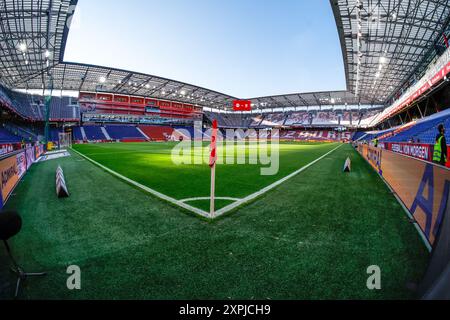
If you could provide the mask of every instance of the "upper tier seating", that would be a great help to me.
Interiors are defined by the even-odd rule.
[[[4,106],[10,109],[22,117],[29,120],[40,121],[45,120],[45,98],[41,96],[37,96],[14,91],[0,85],[0,100]],[[50,108],[50,120],[55,121],[78,121],[80,117],[79,107],[75,105],[71,105],[72,98],[68,97],[58,97],[54,96],[51,101]]]

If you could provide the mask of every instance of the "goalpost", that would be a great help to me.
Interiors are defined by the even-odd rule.
[[[60,133],[58,134],[59,138],[59,150],[66,149],[72,147],[72,137],[71,133]]]

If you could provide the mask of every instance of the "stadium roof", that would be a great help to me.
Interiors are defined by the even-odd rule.
[[[228,95],[200,87],[177,81],[141,73],[91,65],[65,62],[57,65],[51,69],[51,74],[53,78],[53,85],[55,90],[67,90],[97,92],[104,92],[120,94],[141,96],[172,100],[214,108],[223,108],[224,105],[232,105],[232,101],[237,98]],[[43,73],[29,78],[24,82],[17,85],[19,87],[30,89],[42,87],[42,78],[46,83],[50,83],[50,75],[46,72]]]
[[[2,0],[0,4],[0,26],[1,30],[0,37],[0,81],[7,86],[14,88],[21,86],[31,77],[41,73],[62,61],[70,22],[76,6],[77,0]],[[39,88],[43,87],[41,82]]]
[[[444,0],[330,0],[336,20],[343,53],[347,80],[347,90],[354,92],[363,98],[376,103],[386,104],[394,94],[408,82],[411,77],[420,77],[420,68],[426,68],[436,55],[436,44],[440,43],[444,46],[443,33],[449,25],[450,17],[450,1]]]
[[[354,94],[347,91],[334,91],[330,92],[322,92],[302,93],[273,96],[254,98],[251,101],[259,108],[279,108],[283,107],[288,108],[292,107],[329,106],[360,105],[366,106],[368,105],[372,105],[371,101],[357,97]]]
[[[428,65],[427,61],[432,57],[434,45],[442,35],[443,30],[448,26],[450,17],[450,5],[447,0],[330,0],[335,16],[342,45],[347,81],[348,91],[291,94],[267,97],[259,97],[251,99],[257,108],[269,108],[338,105],[382,105],[422,66]],[[236,97],[193,85],[156,76],[111,68],[62,61],[70,25],[78,0],[3,0],[0,4],[1,29],[0,42],[1,49],[0,82],[13,89],[41,89],[50,87],[50,74],[55,90],[100,91],[168,99],[219,109],[229,109]],[[361,25],[361,34],[358,33],[358,25]]]

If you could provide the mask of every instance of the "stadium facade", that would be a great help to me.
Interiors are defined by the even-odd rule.
[[[419,100],[446,84],[444,76],[430,85],[417,96],[399,107],[399,101],[403,101],[417,84],[426,83],[435,76],[434,72],[449,62],[445,35],[448,31],[450,11],[447,1],[374,1],[345,0],[341,1],[330,1],[335,17],[342,48],[347,82],[347,91],[286,94],[278,96],[246,98],[252,101],[253,111],[249,114],[242,114],[243,123],[254,115],[259,115],[254,124],[262,117],[268,120],[260,123],[278,126],[336,126],[374,128],[411,108]],[[41,106],[44,100],[32,96],[29,92],[40,93],[45,96],[51,90],[62,93],[76,92],[96,93],[89,108],[79,104],[81,110],[55,112],[51,120],[68,120],[79,121],[83,113],[123,114],[128,115],[155,116],[152,107],[160,108],[160,104],[170,104],[169,111],[181,110],[181,114],[190,114],[189,109],[198,108],[211,113],[232,112],[232,102],[238,98],[212,90],[161,77],[107,67],[87,65],[63,61],[65,47],[72,20],[78,1],[5,1],[2,5],[2,71],[0,80],[6,107],[23,118],[36,121],[45,121],[45,112]],[[137,100],[137,113],[132,103],[122,102],[113,99],[125,100],[131,97],[140,97],[148,100]],[[119,102],[119,111],[102,107],[102,105],[115,106],[110,102]],[[374,111],[386,111],[380,116],[372,119]],[[282,118],[276,122],[270,121],[272,117]],[[92,107],[98,105],[99,109],[92,113]],[[70,105],[79,105],[74,99]],[[233,125],[240,125],[238,120]],[[68,104],[66,99],[62,105]]]

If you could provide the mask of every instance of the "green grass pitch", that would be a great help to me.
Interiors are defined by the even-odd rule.
[[[122,144],[79,145],[75,145],[74,149],[95,161],[130,179],[159,192],[178,200],[198,198],[206,198],[210,196],[210,183],[211,175],[209,166],[204,164],[178,165],[173,163],[171,155],[176,143],[136,143]],[[254,193],[286,176],[308,164],[338,146],[337,144],[305,143],[301,144],[293,143],[282,143],[279,148],[280,157],[278,174],[270,176],[264,176],[260,174],[262,165],[231,165],[225,164],[217,166],[216,175],[216,197],[222,197],[239,199]],[[191,201],[187,204],[209,211],[209,200],[204,199]],[[202,150],[192,147],[192,155],[201,158],[201,151],[208,155],[209,145],[205,143]],[[234,146],[234,156],[240,148],[248,156],[250,148],[257,149],[256,145]],[[217,200],[216,206],[217,210],[233,202],[229,200]]]
[[[13,251],[26,270],[48,272],[47,278],[27,280],[21,297],[33,299],[404,299],[416,297],[406,288],[408,283],[421,281],[428,258],[428,252],[399,204],[372,168],[348,145],[344,145],[314,165],[253,202],[218,220],[206,221],[145,193],[120,180],[74,153],[72,157],[34,165],[15,191],[5,209],[18,209],[24,220],[22,232],[11,241]],[[176,168],[167,163],[165,151],[170,145],[146,143],[90,146],[76,146],[79,150],[115,170],[179,199],[209,194],[209,167]],[[218,191],[220,195],[242,197],[252,190],[257,190],[311,162],[336,146],[326,144],[287,144],[282,156],[282,168],[278,176],[263,178],[250,172],[256,168],[218,166]],[[0,298],[11,298],[15,280],[8,271],[8,260],[4,251],[0,249]],[[82,269],[82,291],[69,291],[66,287],[66,268],[76,264]],[[58,165],[63,166],[71,198],[58,200],[55,193],[55,171]],[[371,291],[366,288],[367,268],[371,265],[379,265],[382,271],[382,291]],[[352,157],[353,171],[349,174],[341,173],[346,156]]]

